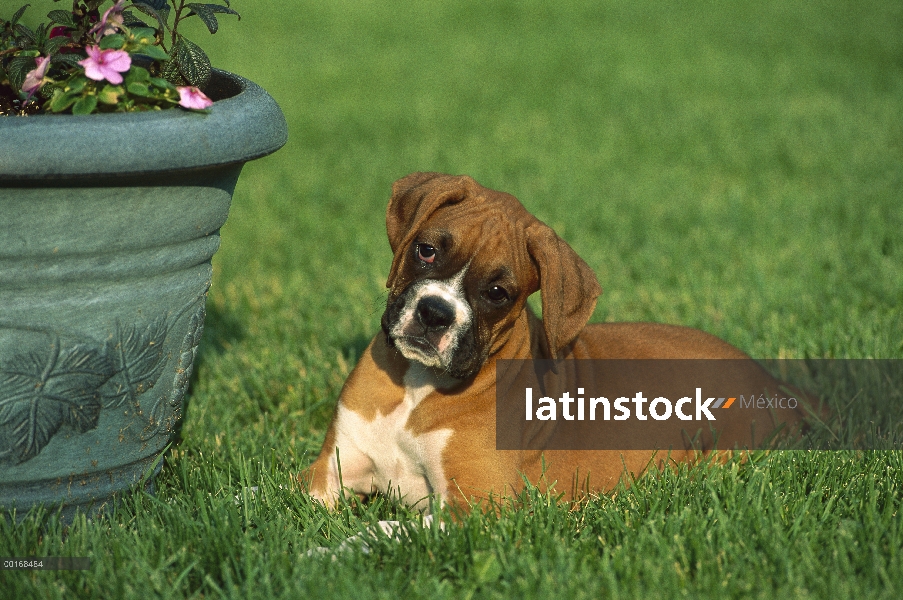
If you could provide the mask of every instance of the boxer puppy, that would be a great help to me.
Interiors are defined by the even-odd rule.
[[[741,359],[755,365],[746,354],[714,336],[690,328],[646,323],[586,324],[602,291],[592,270],[554,231],[526,211],[514,196],[484,188],[469,177],[416,172],[396,182],[387,209],[387,233],[394,256],[387,282],[389,293],[380,333],[374,338],[345,383],[319,457],[300,478],[311,495],[332,506],[343,487],[359,494],[394,492],[409,505],[427,509],[429,497],[466,508],[475,500],[519,492],[526,478],[535,483],[555,484],[570,497],[612,489],[625,475],[637,476],[651,466],[661,467],[668,461],[692,460],[698,449],[689,446],[658,453],[653,450],[498,450],[496,444],[496,362],[501,359],[560,359],[571,365],[574,359]],[[779,384],[757,366],[740,373],[741,389],[776,390]],[[735,434],[753,426],[747,411],[730,411]],[[529,309],[526,298],[541,290],[542,321]],[[775,429],[777,422],[760,423],[759,434]],[[783,420],[796,423],[802,414],[794,411]]]

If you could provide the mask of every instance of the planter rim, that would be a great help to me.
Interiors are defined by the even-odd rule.
[[[136,113],[118,113],[83,115],[0,116],[0,182],[47,180],[63,177],[75,179],[108,175],[138,175],[187,170],[246,162],[275,152],[287,142],[287,126],[283,113],[273,98],[258,85],[238,75],[214,69],[209,88],[240,90],[237,94],[214,102],[207,114],[174,109]]]

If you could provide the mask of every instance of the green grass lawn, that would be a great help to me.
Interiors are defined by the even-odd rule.
[[[242,22],[224,17],[216,37],[197,27],[194,37],[221,67],[243,74],[269,90],[286,113],[291,138],[283,151],[245,167],[217,256],[206,325],[181,442],[169,453],[154,495],[135,494],[107,517],[77,520],[66,529],[37,513],[16,526],[0,523],[0,556],[90,556],[89,572],[0,572],[4,597],[381,597],[677,597],[896,598],[903,587],[903,459],[900,452],[757,453],[750,462],[669,471],[573,509],[535,492],[491,515],[472,515],[443,531],[414,527],[405,543],[376,540],[370,551],[309,558],[311,547],[334,546],[378,520],[413,517],[387,498],[329,513],[293,489],[293,475],[313,461],[342,383],[370,338],[378,331],[391,255],[385,236],[384,211],[392,181],[418,169],[470,174],[486,186],[510,192],[562,235],[595,270],[604,289],[594,321],[648,320],[702,327],[758,357],[903,358],[903,4],[895,0],[864,2],[431,1],[424,2],[233,0]]]

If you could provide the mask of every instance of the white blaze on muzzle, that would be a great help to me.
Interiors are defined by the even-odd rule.
[[[472,324],[472,309],[466,299],[463,283],[466,267],[448,280],[426,279],[416,282],[403,292],[405,300],[397,321],[389,330],[399,352],[409,360],[413,360],[430,367],[448,368],[460,341]]]

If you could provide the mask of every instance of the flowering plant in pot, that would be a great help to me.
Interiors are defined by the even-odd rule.
[[[0,512],[22,514],[37,504],[63,506],[64,513],[105,506],[113,496],[143,480],[146,484],[160,468],[162,452],[180,426],[184,398],[201,335],[213,256],[243,163],[278,150],[286,141],[286,122],[276,102],[260,87],[242,77],[212,68],[205,54],[177,29],[185,18],[197,16],[215,33],[218,14],[237,15],[228,5],[187,3],[182,0],[75,0],[70,11],[50,11],[50,22],[31,29],[19,23],[25,9],[0,18],[0,195]]]
[[[32,30],[19,22],[29,5],[24,5],[8,21],[3,20],[0,35],[0,110],[8,114],[34,114],[40,112],[87,114],[94,112],[139,111],[180,106],[191,109],[205,109],[213,103],[200,89],[209,82],[212,67],[205,52],[179,32],[179,25],[189,17],[198,16],[213,34],[219,26],[216,14],[240,15],[225,3],[187,3],[183,0],[134,0],[128,5],[118,0],[101,13],[100,8],[107,0],[75,0],[71,11],[54,10],[47,14],[50,21]],[[151,25],[135,15],[138,10]]]

